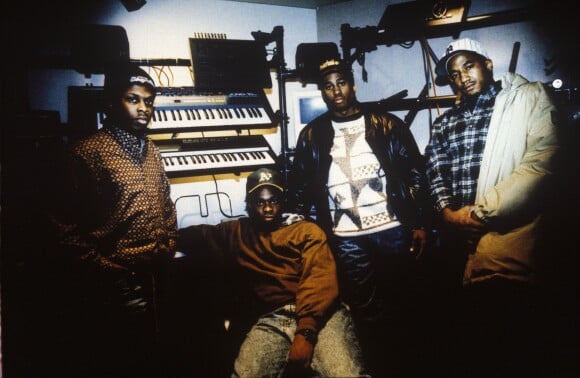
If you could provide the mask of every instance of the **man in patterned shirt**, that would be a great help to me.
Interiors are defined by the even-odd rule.
[[[70,264],[70,273],[78,282],[71,282],[84,304],[76,329],[71,330],[77,336],[74,356],[65,356],[77,364],[70,375],[88,377],[103,377],[154,376],[156,356],[154,350],[157,326],[156,307],[157,279],[164,263],[173,256],[177,233],[175,208],[170,196],[170,187],[156,146],[146,136],[146,130],[152,116],[156,91],[154,81],[144,70],[131,64],[115,66],[105,77],[106,118],[103,129],[73,144],[70,152],[68,182],[63,191],[64,202],[54,218],[59,232],[59,242],[64,259]],[[61,377],[67,374],[60,371],[55,373]]]
[[[480,42],[465,38],[451,42],[436,68],[437,74],[448,78],[453,89],[458,93],[459,102],[434,122],[430,141],[426,149],[428,180],[439,218],[442,252],[448,256],[453,265],[450,269],[458,285],[462,280],[467,298],[474,306],[469,313],[466,301],[461,304],[462,321],[471,320],[470,340],[478,340],[466,347],[464,341],[456,343],[472,358],[486,360],[478,365],[492,370],[487,373],[505,375],[496,369],[497,358],[530,357],[523,351],[532,349],[529,337],[533,334],[526,326],[531,318],[530,307],[534,284],[538,281],[537,248],[548,184],[554,169],[554,159],[558,146],[555,122],[556,107],[542,84],[529,82],[519,74],[507,73],[499,82],[493,79],[493,63]],[[519,368],[533,366],[520,360]]]
[[[359,328],[368,331],[369,346],[376,341],[382,345],[371,346],[366,352],[367,357],[376,352],[375,374],[381,376],[387,373],[376,370],[384,365],[384,338],[393,339],[393,335],[378,336],[377,324],[385,324],[383,314],[392,320],[402,315],[404,323],[409,321],[408,312],[398,310],[417,299],[411,297],[416,276],[416,258],[425,249],[427,235],[425,229],[426,218],[423,212],[426,193],[424,162],[409,127],[401,120],[376,104],[358,102],[351,68],[344,61],[330,60],[321,64],[319,87],[329,110],[311,122],[302,130],[298,139],[293,163],[289,176],[288,199],[290,210],[307,216],[314,207],[317,223],[325,230],[332,244],[338,265],[342,296],[351,307]],[[406,328],[398,321],[398,329]]]

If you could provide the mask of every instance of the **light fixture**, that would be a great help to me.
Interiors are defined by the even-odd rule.
[[[122,3],[128,11],[134,11],[139,9],[144,5],[146,4],[146,0],[121,0]]]

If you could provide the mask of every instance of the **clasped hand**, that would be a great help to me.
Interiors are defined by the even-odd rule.
[[[309,371],[312,360],[314,350],[314,346],[301,334],[296,334],[290,349],[287,366],[285,370],[284,377],[304,377],[304,372]]]
[[[466,206],[454,211],[449,208],[445,208],[442,213],[443,221],[450,226],[455,227],[466,230],[482,232],[486,227],[486,225],[474,216],[473,211],[475,210],[475,206]]]

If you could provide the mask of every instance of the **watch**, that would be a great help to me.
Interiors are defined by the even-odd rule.
[[[304,336],[307,341],[313,345],[315,345],[317,341],[317,332],[311,329],[300,329],[295,332],[295,334],[299,334]]]

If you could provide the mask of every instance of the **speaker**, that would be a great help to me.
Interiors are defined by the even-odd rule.
[[[91,24],[85,25],[75,32],[72,45],[72,58],[75,69],[82,74],[105,73],[105,67],[112,64],[128,62],[130,58],[128,37],[124,28],[120,26],[112,25]]]
[[[330,43],[302,43],[297,46],[296,55],[296,70],[300,80],[304,83],[318,83],[319,73],[319,68],[321,64],[330,59],[341,59],[337,45],[329,42]]]

